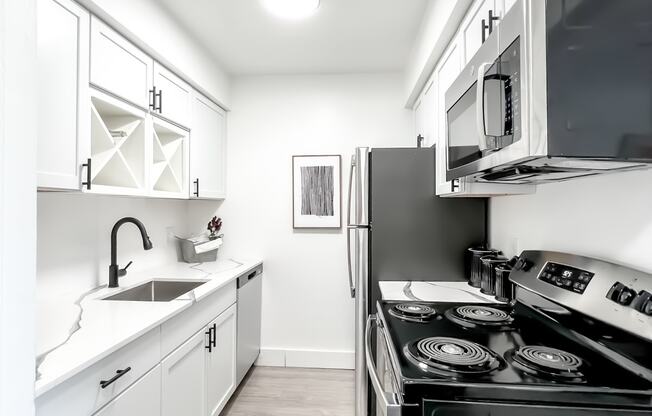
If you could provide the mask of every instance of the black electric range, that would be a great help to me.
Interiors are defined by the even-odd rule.
[[[370,318],[367,333],[371,338],[374,320],[378,328],[376,360],[367,354],[372,382],[380,401],[378,408],[381,415],[490,416],[652,415],[652,276],[593,259],[552,252],[524,252],[511,278],[517,286],[517,301],[510,305],[380,301],[377,306],[378,314]],[[580,294],[575,282],[585,280],[590,276]]]

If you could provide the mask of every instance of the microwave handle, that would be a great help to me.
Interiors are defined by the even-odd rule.
[[[484,151],[488,148],[486,140],[485,127],[485,113],[484,106],[485,84],[485,77],[487,69],[491,67],[494,63],[483,63],[478,66],[478,71],[476,89],[476,127],[478,135],[478,143],[480,151]]]

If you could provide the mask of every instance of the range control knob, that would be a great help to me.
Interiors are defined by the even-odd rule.
[[[623,284],[617,281],[611,288],[608,292],[606,297],[613,301],[625,306],[629,305],[636,296],[636,292]]]
[[[638,311],[649,316],[652,316],[652,294],[646,291],[640,291],[637,296],[632,303],[632,307]]]

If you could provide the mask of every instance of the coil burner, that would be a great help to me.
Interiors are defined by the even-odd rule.
[[[585,382],[584,375],[581,370],[585,364],[583,360],[574,354],[561,350],[548,347],[531,345],[529,346],[521,346],[507,353],[507,359],[511,361],[515,367],[524,372],[538,377],[567,382]]]
[[[429,321],[437,315],[436,310],[433,308],[427,305],[416,303],[402,303],[396,305],[389,309],[389,313],[393,316],[406,321],[423,323]]]
[[[416,362],[419,367],[427,371],[442,375],[457,376],[457,375],[468,376],[485,374],[502,367],[503,363],[499,356],[492,351],[476,343],[457,338],[441,337],[430,337],[408,344],[405,348],[405,353],[408,358]]]
[[[482,306],[460,306],[447,310],[445,313],[448,319],[457,324],[468,328],[485,327],[491,327],[494,329],[510,329],[514,319],[506,312],[502,310],[490,307]]]

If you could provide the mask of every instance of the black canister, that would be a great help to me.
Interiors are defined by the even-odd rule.
[[[466,269],[468,274],[467,277],[469,285],[477,288],[481,287],[482,263],[481,258],[485,256],[498,254],[498,251],[494,249],[489,249],[480,246],[478,247],[472,247],[467,249],[467,254],[466,258],[468,263]]]
[[[513,267],[518,262],[518,257],[514,256],[506,263],[497,265],[495,269],[496,276],[495,283],[495,296],[498,301],[505,302],[511,302],[515,297],[515,285],[510,281],[509,277]]]
[[[488,256],[481,257],[482,268],[481,281],[481,293],[488,295],[495,295],[496,267],[497,266],[505,263],[509,260],[505,257],[497,255],[492,255]]]
[[[509,264],[501,264],[495,267],[496,278],[495,281],[495,296],[497,301],[504,302],[511,302],[514,298],[514,284],[509,280],[509,276],[511,272],[512,268]]]

